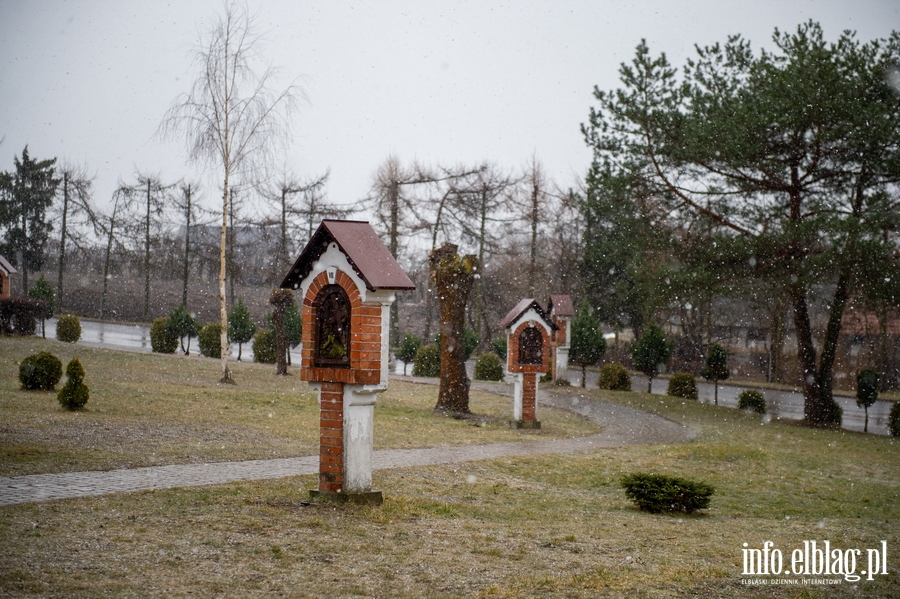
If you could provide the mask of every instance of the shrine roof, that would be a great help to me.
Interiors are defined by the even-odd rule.
[[[0,254],[0,268],[2,268],[7,275],[17,273],[17,270]]]
[[[364,221],[332,220],[327,219],[322,222],[281,283],[280,287],[294,289],[299,288],[301,281],[309,275],[315,263],[322,255],[333,240],[355,271],[363,280],[370,291],[382,289],[393,290],[410,290],[416,288],[368,222]]]
[[[545,309],[540,306],[537,301],[532,298],[525,298],[520,301],[504,318],[499,324],[504,329],[508,328],[521,316],[532,307],[551,329],[557,330],[558,326],[552,322]]]
[[[551,314],[555,314],[558,316],[575,316],[575,311],[574,306],[570,295],[550,295],[549,307],[547,311]]]

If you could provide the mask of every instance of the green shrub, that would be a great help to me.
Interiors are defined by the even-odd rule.
[[[679,372],[673,374],[668,382],[667,394],[671,396],[694,400],[698,399],[698,392],[694,376],[689,373]]]
[[[407,364],[413,361],[419,348],[421,347],[421,339],[417,336],[410,333],[406,333],[400,345],[395,352],[395,357],[404,364],[404,376],[406,373]]]
[[[627,495],[640,510],[652,513],[672,512],[689,514],[697,510],[707,508],[715,489],[707,484],[662,475],[639,473],[622,477],[621,484]]]
[[[60,360],[51,353],[44,351],[27,357],[21,362],[19,370],[19,379],[24,390],[53,390],[62,375],[62,365]]]
[[[623,391],[631,391],[631,380],[627,370],[623,365],[616,363],[607,363],[602,366],[599,373],[598,386],[601,389]]]
[[[549,367],[547,372],[541,375],[539,379],[539,383],[548,383],[553,382],[553,378],[552,374],[553,368],[553,360],[552,357],[549,361]]]
[[[890,434],[895,437],[900,437],[900,402],[894,402],[889,414],[889,426]]]
[[[738,408],[742,410],[748,410],[762,414],[766,414],[766,402],[763,393],[755,390],[746,390],[741,392],[738,398]]]
[[[66,369],[67,381],[58,394],[58,400],[62,407],[69,410],[77,410],[82,408],[87,402],[89,398],[89,390],[83,381],[85,375],[85,371],[77,358],[75,358],[68,363]]]
[[[221,323],[217,322],[213,322],[207,324],[200,329],[198,336],[198,340],[199,350],[202,355],[207,357],[221,359]]]
[[[412,375],[420,377],[440,377],[440,351],[437,345],[430,344],[420,347],[415,356]]]
[[[153,352],[171,354],[175,352],[178,346],[178,338],[174,331],[168,325],[168,317],[161,317],[154,320],[150,329],[151,347]]]
[[[474,371],[474,377],[477,380],[494,381],[502,381],[504,376],[503,367],[502,363],[498,355],[492,351],[481,355],[477,358]]]
[[[492,348],[495,353],[499,356],[504,363],[506,362],[507,358],[508,342],[507,338],[503,337],[503,338],[496,339],[491,342]]]
[[[0,297],[0,333],[7,335],[17,335],[28,336],[33,335],[36,329],[36,318],[44,318],[47,311],[47,302],[32,298],[16,297]]]
[[[82,330],[78,317],[74,315],[63,315],[58,318],[56,332],[56,336],[59,341],[70,343],[74,343],[80,340],[81,336]]]
[[[259,329],[253,338],[253,342],[254,362],[260,363],[271,364],[276,363],[277,351],[275,333],[269,329]]]

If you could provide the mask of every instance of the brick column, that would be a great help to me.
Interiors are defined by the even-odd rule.
[[[344,383],[322,382],[320,390],[320,455],[319,478],[319,492],[341,492],[343,485],[343,467],[344,445],[343,423],[344,415]]]
[[[522,403],[522,422],[532,422],[536,421],[536,397],[538,378],[538,373],[524,373],[523,378]]]

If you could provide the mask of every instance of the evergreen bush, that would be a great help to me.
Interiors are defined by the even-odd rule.
[[[189,312],[183,303],[169,314],[167,326],[179,340],[184,355],[189,355],[190,349],[190,338],[198,336],[198,324],[195,318]],[[187,338],[187,344],[184,343]]]
[[[627,370],[623,365],[616,363],[607,363],[602,366],[599,373],[598,386],[601,389],[621,391],[631,391],[631,380]]]
[[[474,373],[475,380],[496,381],[502,381],[504,376],[503,367],[502,363],[498,355],[493,352],[483,354],[477,358]]]
[[[217,322],[211,322],[202,327],[198,335],[198,344],[200,353],[204,356],[217,359],[221,359],[221,323]]]
[[[421,339],[417,336],[410,333],[406,333],[400,345],[395,352],[395,357],[404,364],[404,375],[406,375],[406,370],[407,364],[413,361],[419,348],[421,347]]]
[[[21,362],[19,370],[19,379],[24,390],[53,390],[62,375],[62,365],[60,360],[51,353],[45,351],[28,356]]]
[[[75,343],[80,340],[82,331],[80,322],[77,316],[69,314],[60,316],[57,323],[56,336],[59,341],[70,343]]]
[[[440,377],[440,351],[437,345],[433,344],[428,344],[419,348],[414,359],[414,363],[412,375],[420,377]]]
[[[900,402],[894,401],[889,414],[889,430],[891,435],[895,437],[900,437]]]
[[[232,343],[237,343],[239,351],[237,360],[241,362],[242,354],[242,345],[252,340],[257,330],[256,324],[252,320],[248,309],[242,300],[238,300],[232,309],[228,316],[228,341]],[[221,347],[220,347],[216,357],[221,357]],[[209,355],[204,352],[201,347],[202,355]]]
[[[766,404],[763,393],[755,390],[745,390],[738,396],[738,408],[742,410],[748,410],[762,414],[766,414]]]
[[[652,513],[672,512],[689,514],[697,510],[707,508],[715,489],[708,484],[668,476],[642,473],[636,473],[622,477],[621,484],[627,495],[640,510]]]
[[[698,399],[698,392],[694,376],[691,373],[679,372],[673,374],[668,382],[667,394],[671,396],[694,400]]]
[[[259,329],[253,338],[253,342],[254,362],[260,363],[271,364],[276,363],[277,353],[275,332],[269,329]]]
[[[496,339],[491,342],[492,349],[501,359],[501,361],[505,363],[507,359],[507,351],[508,341],[505,337],[503,338]]]
[[[76,357],[68,363],[66,369],[67,381],[58,394],[58,400],[63,408],[70,410],[77,410],[82,408],[87,402],[89,398],[89,389],[83,382],[85,374],[84,369]]]
[[[172,329],[168,325],[168,317],[159,317],[153,321],[150,330],[151,348],[153,352],[171,354],[175,352],[178,346],[178,338]]]

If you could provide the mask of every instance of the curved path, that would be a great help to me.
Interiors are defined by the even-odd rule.
[[[539,390],[539,400],[541,404],[571,411],[585,416],[603,428],[602,432],[588,436],[568,439],[536,440],[479,445],[407,449],[379,450],[374,452],[373,465],[374,469],[389,469],[423,465],[446,464],[493,458],[554,453],[570,453],[630,445],[675,443],[690,440],[696,435],[695,431],[662,417],[631,408],[580,396],[575,388],[568,392]],[[244,480],[272,479],[318,472],[318,455],[301,457],[246,461],[175,465],[114,470],[0,477],[0,505],[6,505],[125,492],[220,484]],[[509,384],[474,382],[471,388],[510,397],[513,389]],[[434,384],[435,379],[414,379],[410,377],[396,377],[405,380]]]

